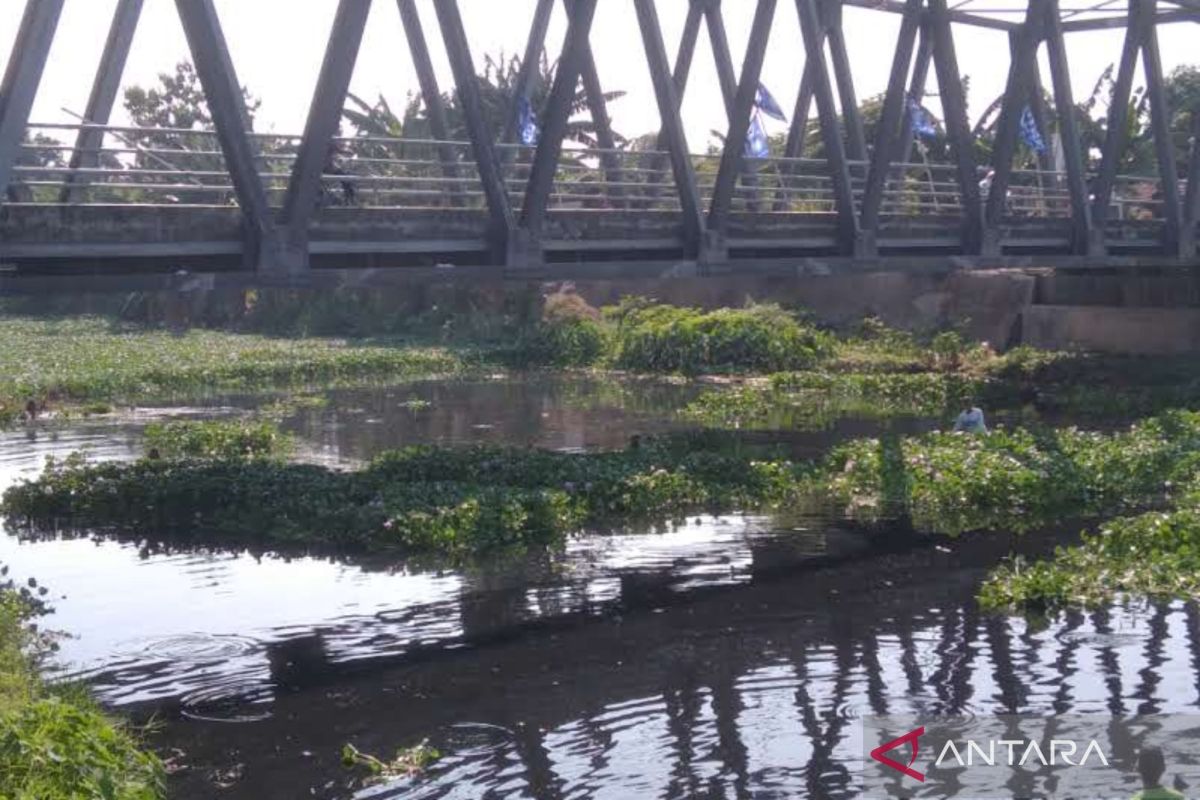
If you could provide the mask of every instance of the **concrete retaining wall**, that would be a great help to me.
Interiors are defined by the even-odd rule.
[[[1139,354],[1182,354],[1200,351],[1200,309],[1162,308],[1119,308],[1088,306],[1030,306],[1025,312],[1022,341],[1036,347],[1058,349],[1080,349],[1099,352]]]

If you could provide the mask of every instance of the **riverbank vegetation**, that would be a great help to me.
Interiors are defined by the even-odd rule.
[[[142,751],[132,731],[105,716],[79,689],[48,687],[38,675],[38,660],[47,643],[33,626],[35,603],[10,587],[0,588],[0,765],[0,797],[17,799],[68,798],[109,798],[113,800],[156,800],[165,796],[165,777],[163,767],[156,758]]]
[[[834,338],[774,304],[754,304],[736,309],[705,310],[660,304],[639,296],[625,299],[621,304],[596,310],[575,294],[555,294],[546,299],[541,319],[524,333],[517,346],[504,355],[516,364],[607,368],[639,373],[691,375],[712,374],[758,374],[811,367],[832,354]]]

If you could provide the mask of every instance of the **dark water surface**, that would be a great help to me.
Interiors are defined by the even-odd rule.
[[[584,535],[554,554],[454,570],[198,552],[153,553],[128,543],[86,539],[24,543],[0,536],[0,559],[18,579],[34,578],[51,589],[51,627],[67,632],[55,669],[88,679],[102,699],[140,717],[155,713],[166,723],[153,742],[180,768],[173,778],[173,797],[610,798],[853,796],[861,750],[861,714],[1162,713],[1200,708],[1200,613],[1183,604],[1065,616],[1039,628],[1020,620],[980,616],[972,599],[979,579],[1010,548],[1007,537],[976,538],[895,552],[824,517],[734,516],[700,518],[621,536]],[[445,383],[337,393],[327,407],[299,411],[285,424],[303,438],[304,458],[347,464],[403,444],[489,442],[567,449],[621,448],[631,437],[674,429],[668,414],[695,389],[658,383],[618,385],[583,378]],[[87,447],[95,459],[135,457],[141,419],[12,432],[0,436],[0,485],[37,473],[45,457]],[[425,778],[363,789],[338,763],[343,743],[383,756],[427,738],[447,755]],[[878,430],[873,423],[846,421],[818,434],[772,435],[801,455],[819,453],[837,440]],[[1045,550],[1050,537],[1031,537],[1021,546]],[[919,431],[934,423],[912,420],[900,427]]]

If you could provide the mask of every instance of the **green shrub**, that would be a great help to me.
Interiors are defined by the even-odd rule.
[[[773,372],[811,367],[832,353],[831,339],[827,335],[801,324],[791,315],[774,305],[761,305],[740,309],[723,309],[709,312],[663,305],[653,305],[639,299],[632,299],[606,313],[615,326],[612,361],[619,368],[648,372],[695,374],[714,372]]]
[[[961,334],[955,331],[945,331],[934,336],[930,344],[930,352],[932,353],[935,365],[944,369],[957,369],[967,348],[967,345]]]
[[[582,367],[593,366],[600,362],[608,348],[608,332],[600,322],[588,319],[560,319],[543,321],[526,334],[519,348],[519,362],[526,365],[569,367]]]

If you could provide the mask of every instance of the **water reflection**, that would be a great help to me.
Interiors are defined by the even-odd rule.
[[[571,451],[626,448],[631,436],[660,433],[683,428],[673,414],[700,391],[694,386],[658,381],[624,382],[598,378],[536,375],[526,377],[417,382],[400,386],[331,391],[327,406],[300,410],[286,425],[328,457],[343,459],[367,459],[381,452],[417,443],[445,444],[488,443]]]
[[[60,673],[89,680],[101,700],[117,705],[157,703],[195,719],[247,721],[267,717],[278,694],[305,690],[387,661],[509,638],[533,626],[560,625],[630,609],[671,605],[684,593],[750,583],[769,571],[804,562],[852,556],[869,546],[864,537],[832,528],[823,520],[734,515],[698,518],[615,536],[584,536],[568,542],[561,550],[449,570],[398,564],[355,564],[310,557],[291,558],[196,550],[162,551],[139,542],[80,538],[23,542],[0,536],[0,559],[21,580],[32,576],[53,590],[50,626],[67,633],[54,664]],[[136,427],[97,423],[60,430],[15,432],[0,437],[0,485],[37,474],[46,455],[61,457],[83,447],[96,460],[133,458],[141,442]]]
[[[666,533],[615,538],[589,537],[571,543],[562,553],[448,573],[372,569],[311,558],[285,559],[224,554],[151,555],[135,545],[83,540],[22,543],[0,539],[0,561],[53,587],[51,626],[69,632],[56,659],[63,671],[90,680],[101,699],[114,704],[169,702],[192,716],[246,718],[266,714],[277,692],[305,689],[361,668],[360,662],[409,656],[424,650],[481,643],[509,637],[525,627],[677,602],[682,592],[752,582],[759,543],[770,549],[772,566],[782,565],[786,548],[794,564],[807,559],[848,556],[867,546],[862,538],[833,531],[785,545],[776,540],[790,535],[768,518],[735,516],[692,520]]]
[[[578,680],[569,694],[555,693],[530,707],[531,696],[517,692],[491,717],[486,746],[462,735],[461,721],[445,723],[433,740],[451,754],[425,777],[360,792],[357,797],[411,799],[501,796],[548,798],[623,798],[856,797],[862,769],[860,714],[932,715],[1195,713],[1198,706],[1199,615],[1194,605],[1172,604],[1143,609],[1115,608],[1091,614],[1069,614],[1041,629],[1019,619],[981,618],[966,604],[871,622],[834,613],[824,620],[794,618],[737,636],[738,647],[695,643],[694,650],[665,670],[649,641],[647,659],[613,681],[591,661],[586,674],[552,671],[547,678]],[[1030,796],[1034,779],[1017,777],[1013,796]],[[463,707],[432,715],[458,720],[471,719],[472,709]]]

